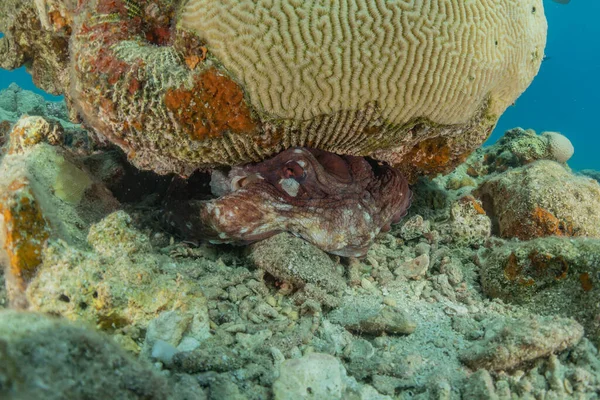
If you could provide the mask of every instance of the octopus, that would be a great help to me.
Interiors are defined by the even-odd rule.
[[[180,204],[168,211],[168,219],[174,228],[189,239],[246,243],[261,240],[281,232],[290,232],[303,238],[329,253],[349,257],[362,257],[366,254],[376,235],[381,231],[389,231],[392,224],[398,223],[405,215],[410,205],[411,193],[407,181],[399,171],[385,164],[361,157],[351,156],[341,156],[317,149],[299,148],[290,148],[263,162],[235,167],[225,174],[218,171],[213,172],[211,183],[212,192],[220,197],[209,201],[191,201]]]
[[[286,1],[275,4],[245,0],[228,0],[224,3],[201,0],[31,0],[20,6],[15,22],[33,13],[38,23],[14,24],[0,44],[0,51],[11,52],[10,68],[28,59],[39,84],[65,96],[74,117],[124,150],[133,165],[161,174],[174,173],[185,177],[197,170],[212,170],[211,187],[214,199],[182,201],[166,209],[168,223],[189,238],[231,243],[250,243],[284,231],[297,235],[330,253],[342,256],[364,256],[378,233],[387,231],[406,215],[412,196],[408,181],[453,169],[489,136],[499,116],[529,84],[539,68],[547,29],[541,0],[484,0],[463,5],[462,0],[422,0],[414,2],[381,2],[354,15],[330,3]],[[449,7],[463,10],[452,15],[461,20],[439,27],[445,38],[432,38],[429,24],[447,20],[436,14]],[[331,21],[348,19],[342,30],[304,16],[313,12]],[[500,15],[476,30],[471,15]],[[481,48],[479,59],[453,48]],[[419,51],[402,35],[424,38]],[[384,28],[366,32],[359,26],[375,22]],[[349,8],[363,8],[366,0],[349,0]],[[503,18],[497,9],[514,8],[509,18]],[[457,66],[440,70],[440,59]],[[506,37],[507,47],[489,37]],[[468,65],[472,73],[466,75],[458,65]],[[18,37],[31,43],[20,48]]]

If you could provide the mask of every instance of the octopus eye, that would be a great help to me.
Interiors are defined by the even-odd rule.
[[[245,177],[234,177],[231,183],[232,190],[235,191],[242,188],[247,185],[247,178]]]
[[[283,168],[282,174],[284,179],[293,178],[297,180],[302,180],[306,178],[306,172],[302,166],[298,162],[294,161],[288,161]]]
[[[250,174],[252,175],[244,176],[237,176],[232,179],[231,183],[231,187],[232,191],[235,191],[240,189],[243,188],[251,183],[264,179],[258,174]]]

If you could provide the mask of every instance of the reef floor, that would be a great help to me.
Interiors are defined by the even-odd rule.
[[[595,399],[600,397],[600,232],[600,185],[593,178],[571,172],[548,134],[512,129],[495,145],[477,151],[451,174],[418,181],[412,188],[416,197],[408,215],[389,232],[380,234],[364,259],[334,257],[285,232],[252,245],[239,247],[186,242],[164,231],[156,217],[172,179],[134,170],[119,151],[89,136],[79,127],[61,123],[58,107],[39,104],[37,117],[18,120],[17,109],[7,116],[0,167],[0,240],[4,270],[0,292],[0,398],[7,399],[363,399]],[[188,190],[207,190],[207,177],[200,174],[187,183]],[[27,127],[18,136],[14,127]]]

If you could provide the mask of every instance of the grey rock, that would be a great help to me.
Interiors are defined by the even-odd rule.
[[[463,391],[462,400],[479,400],[483,399],[490,400],[497,400],[498,396],[495,392],[494,383],[490,374],[487,370],[481,369],[472,374],[466,381]]]
[[[402,226],[400,230],[400,235],[403,239],[408,240],[415,239],[422,236],[430,231],[430,222],[424,220],[422,216],[418,215],[414,215],[405,222]]]
[[[121,349],[108,337],[72,324],[57,318],[51,318],[40,314],[11,311],[0,311],[0,383],[0,398],[8,400],[38,399],[57,400],[68,399],[99,398],[162,400],[170,397],[171,388],[166,378],[153,372],[150,366],[142,364]]]
[[[359,333],[366,333],[375,335],[390,334],[411,334],[416,328],[416,324],[412,318],[403,310],[398,308],[382,304],[382,300],[376,296],[369,296],[365,297],[359,297],[345,298],[341,307],[332,311],[327,317],[331,322],[339,324],[351,331]]]
[[[394,274],[397,276],[403,277],[411,279],[421,279],[426,275],[428,270],[430,266],[430,259],[428,254],[421,254],[415,258],[403,262],[398,265],[394,270]]]
[[[250,258],[257,267],[267,272],[282,281],[287,282],[301,289],[310,289],[309,297],[329,306],[333,306],[339,303],[339,294],[346,288],[346,283],[337,266],[326,253],[305,241],[287,233],[283,233],[257,243],[252,246]]]
[[[316,353],[311,353],[299,359],[295,359],[287,360],[281,364],[279,378],[273,383],[273,391],[275,400],[322,399],[329,399],[331,400],[342,399],[345,386],[344,381],[346,377],[346,372],[342,364],[334,357],[326,354]]]
[[[583,327],[574,320],[557,317],[543,317],[530,315],[518,318],[495,318],[485,322],[486,331],[482,339],[474,342],[460,353],[460,358],[465,364],[474,369],[484,368],[492,371],[511,370],[526,362],[564,350],[577,344],[583,335]]]

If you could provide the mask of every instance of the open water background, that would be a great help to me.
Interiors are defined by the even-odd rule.
[[[575,148],[575,154],[568,164],[575,170],[588,168],[600,170],[600,66],[600,0],[572,0],[570,4],[564,5],[545,0],[545,11],[549,25],[548,41],[545,53],[548,58],[543,62],[540,72],[529,88],[501,118],[492,136],[486,144],[494,143],[505,130],[515,127],[531,128],[537,131],[558,131],[570,138]],[[60,97],[51,96],[36,88],[26,70],[22,68],[11,72],[0,69],[0,89],[7,87],[11,82],[15,82],[24,89],[35,91],[50,100],[60,100]]]

